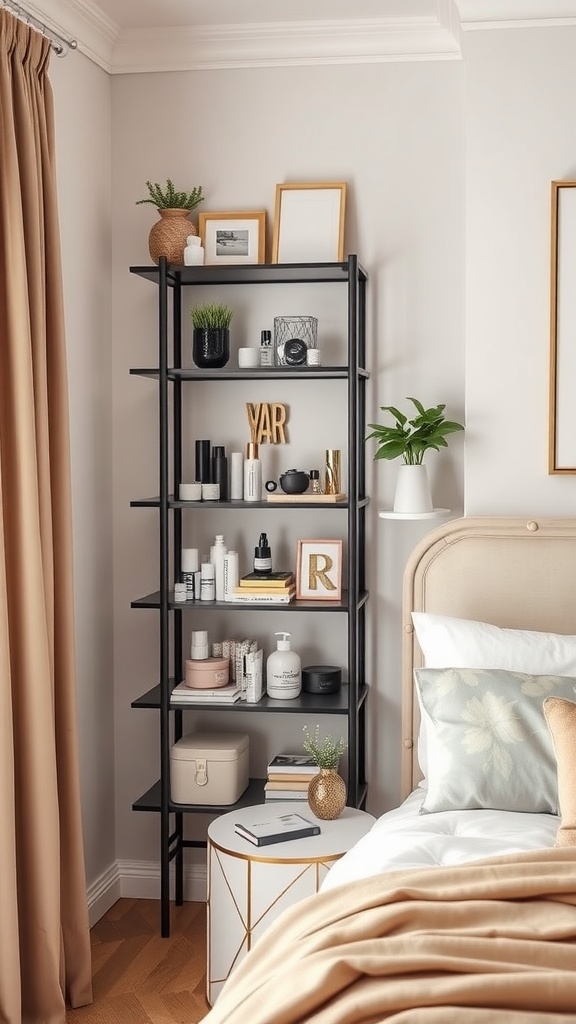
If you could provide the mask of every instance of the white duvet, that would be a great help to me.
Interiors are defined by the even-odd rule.
[[[556,815],[526,813],[497,810],[463,810],[418,814],[426,791],[419,787],[400,806],[382,815],[367,834],[348,852],[332,866],[320,888],[326,890],[363,877],[397,869],[427,867],[435,865],[453,865],[503,854],[553,847],[560,820]]]

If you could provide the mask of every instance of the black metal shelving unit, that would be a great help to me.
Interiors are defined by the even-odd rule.
[[[366,292],[368,276],[354,254],[345,261],[335,263],[176,267],[161,259],[158,266],[133,266],[129,271],[155,284],[158,290],[158,366],[130,369],[132,375],[154,380],[159,391],[159,494],[130,501],[132,507],[158,508],[159,525],[159,591],[133,600],[132,608],[157,609],[160,617],[159,683],[131,703],[134,708],[156,710],[160,721],[160,770],[158,782],[133,803],[133,810],[159,813],[161,864],[161,935],[170,935],[170,863],[175,863],[175,903],[183,903],[183,852],[186,847],[206,847],[206,840],[184,839],[184,814],[228,813],[230,807],[173,804],[170,797],[170,745],[182,736],[182,711],[205,712],[207,705],[171,703],[170,696],[174,683],[183,678],[183,613],[199,607],[194,602],[174,603],[169,577],[170,551],[172,547],[175,574],[179,573],[183,515],[202,514],[211,509],[265,508],[283,515],[296,508],[319,509],[346,517],[346,552],[348,588],[339,602],[295,601],[287,605],[242,604],[242,611],[279,610],[293,614],[333,613],[347,618],[348,681],[338,694],[317,696],[306,693],[291,701],[271,700],[265,695],[258,704],[231,704],[234,713],[331,714],[347,716],[348,805],[364,809],[367,794],[365,733],[367,694],[365,650],[366,612],[366,514],[364,433],[366,420]],[[182,474],[182,406],[184,389],[203,381],[231,381],[256,380],[311,381],[338,379],[347,381],[348,443],[347,501],[315,505],[304,502],[188,502],[175,499]],[[182,368],[182,289],[210,285],[252,285],[332,282],[347,289],[348,362],[346,366],[226,368],[215,370]],[[264,779],[252,779],[236,807],[264,802]],[[231,611],[230,603],[202,603],[202,613],[208,609]]]

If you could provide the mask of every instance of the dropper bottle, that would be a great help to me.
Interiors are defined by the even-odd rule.
[[[271,551],[266,533],[261,533],[257,547],[255,547],[253,567],[254,573],[261,576],[268,576],[272,571],[272,560]]]

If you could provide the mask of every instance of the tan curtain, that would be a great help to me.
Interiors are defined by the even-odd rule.
[[[42,35],[0,9],[0,1021],[10,1024],[56,1024],[65,1021],[65,1001],[76,1007],[91,1002],[91,966],[79,794],[75,696],[68,402],[55,172],[52,94],[47,73],[51,45]]]

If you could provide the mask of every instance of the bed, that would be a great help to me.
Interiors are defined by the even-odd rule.
[[[519,1024],[576,1021],[576,519],[463,518],[428,534],[412,554],[404,576],[402,700],[402,804],[379,818],[369,834],[331,869],[319,894],[285,911],[231,976],[205,1022],[211,1024],[375,1024],[384,1020],[402,1024]]]

